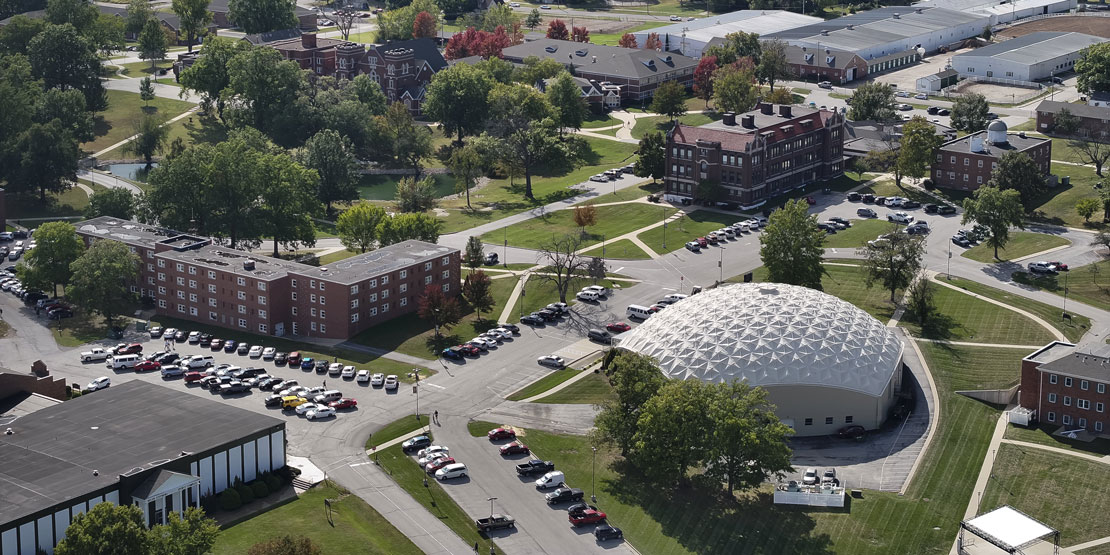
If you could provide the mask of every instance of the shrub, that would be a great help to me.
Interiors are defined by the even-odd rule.
[[[294,467],[285,466],[275,471],[276,475],[286,482],[292,482],[293,479],[300,475],[300,470]]]
[[[243,504],[249,503],[255,499],[254,493],[250,487],[244,484],[240,483],[234,488],[237,491],[240,497]]]
[[[935,183],[930,179],[925,179],[923,183],[923,187],[928,191],[931,191],[935,189]]]
[[[282,480],[277,476],[273,474],[269,474],[265,476],[264,475],[263,480],[271,492],[277,492],[284,484]]]
[[[271,492],[264,480],[260,479],[255,481],[250,484],[250,489],[252,490],[253,494],[256,499],[260,499],[268,496]]]
[[[233,488],[229,488],[220,494],[219,498],[220,500],[220,508],[225,511],[232,511],[241,507],[243,503],[237,490]]]

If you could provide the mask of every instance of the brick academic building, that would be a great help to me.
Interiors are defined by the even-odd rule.
[[[319,267],[254,254],[213,244],[209,239],[134,222],[104,216],[76,224],[77,232],[86,242],[108,239],[126,244],[141,259],[138,283],[130,286],[133,293],[154,299],[158,314],[257,334],[344,339],[417,308],[417,300],[429,285],[452,295],[458,294],[460,278],[460,254],[459,250],[416,240],[405,241]]]
[[[1110,402],[1110,351],[1104,346],[1093,351],[1086,347],[1081,348],[1065,342],[1055,341],[1024,358],[1021,363],[1020,406],[1033,412],[1035,420],[1045,424],[1057,425],[1068,431],[1084,431],[1095,436],[1106,436],[1110,420],[1105,408]]]
[[[992,174],[1002,156],[1009,152],[1022,152],[1029,156],[1036,165],[1042,177],[1049,176],[1051,164],[1051,139],[1029,136],[1024,133],[1008,134],[1006,124],[1000,120],[993,120],[986,129],[945,143],[938,148],[935,160],[931,167],[932,178],[938,187],[973,191],[989,183]]]

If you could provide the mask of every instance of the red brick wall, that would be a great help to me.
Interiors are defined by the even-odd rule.
[[[1086,429],[1094,433],[1107,433],[1110,429],[1110,415],[1107,411],[1110,404],[1110,386],[1106,387],[1103,394],[1098,393],[1098,383],[1088,379],[1088,390],[1081,389],[1082,378],[1071,378],[1071,385],[1067,386],[1067,377],[1062,375],[1057,376],[1057,384],[1051,384],[1051,374],[1047,372],[1037,372],[1042,374],[1040,391],[1041,403],[1037,417],[1039,422],[1067,427],[1071,429],[1079,429],[1079,418],[1087,418]],[[1089,409],[1079,409],[1080,399],[1089,402]],[[1102,422],[1103,432],[1095,432],[1095,422]],[[1064,415],[1071,416],[1071,424],[1064,425]],[[1098,403],[1103,403],[1103,412],[1097,412]],[[1050,394],[1056,394],[1056,402],[1050,402]],[[1066,397],[1070,399],[1070,405],[1065,403]],[[1054,416],[1054,421],[1049,420],[1050,416]]]
[[[1021,375],[1019,405],[1025,408],[1033,410],[1037,410],[1040,396],[1040,373],[1037,369],[1038,365],[1037,361],[1026,360],[1021,361]]]
[[[30,374],[0,373],[0,399],[18,393],[35,393],[62,401],[67,400],[66,383],[64,379],[47,376],[40,378]]]

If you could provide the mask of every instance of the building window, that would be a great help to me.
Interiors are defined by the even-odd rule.
[[[237,291],[237,298],[240,300],[246,300],[246,295],[244,291]]]
[[[197,282],[194,280],[189,280],[189,287],[193,289],[196,289],[197,287]]]
[[[399,288],[399,292],[402,293],[406,292],[407,290],[407,284],[400,284]]]
[[[407,277],[407,270],[400,270],[399,274],[399,278],[402,279],[406,279]]]
[[[388,289],[386,289],[381,292],[381,295],[383,299],[388,298],[390,294],[390,290]]]
[[[315,289],[316,287],[316,280],[310,280],[310,287],[311,289]]]
[[[1089,384],[1088,380],[1081,380],[1080,389],[1085,391],[1089,389]]]
[[[216,291],[216,286],[213,284],[209,284],[208,286],[208,290],[209,292],[214,294],[218,291]]]
[[[1057,401],[1057,394],[1055,393],[1049,393],[1047,397],[1048,402],[1051,403],[1056,403]]]
[[[190,302],[197,302],[197,296],[195,293],[191,293],[190,292],[189,297]]]
[[[208,299],[208,302],[209,306],[216,307],[217,305],[217,299],[214,297]]]
[[[247,326],[247,320],[245,319],[238,319],[238,323],[239,327],[244,328],[248,327]]]
[[[208,271],[207,274],[209,279],[216,279],[216,273],[213,271]]]
[[[154,271],[154,267],[153,264],[147,264],[147,270],[148,272],[152,272]]]
[[[448,292],[450,289],[450,284],[448,283],[444,284],[443,284],[442,288],[443,292]]]
[[[1072,419],[1070,415],[1066,414],[1062,414],[1062,423],[1065,425],[1069,425],[1072,423]]]
[[[186,285],[185,284],[185,281],[183,277],[177,277],[176,280],[177,285],[182,286]]]
[[[372,302],[376,302],[378,297],[377,293],[371,293],[368,297],[368,301]]]
[[[445,266],[449,265],[450,261],[450,257],[449,256],[445,256],[441,258],[441,265]]]
[[[185,295],[184,291],[180,290],[178,290],[177,292],[176,290],[177,297],[180,299],[184,299],[185,297]]]
[[[242,314],[246,314],[247,312],[247,308],[245,305],[239,304],[241,305],[237,305],[237,307],[238,313]]]
[[[158,289],[158,293],[161,295],[165,295],[166,293],[166,288],[163,286],[159,286]]]
[[[407,297],[404,297],[399,300],[399,306],[403,307],[406,306],[407,306]]]
[[[312,331],[316,331],[317,329],[317,323],[313,321],[310,326]]]
[[[425,263],[424,268],[425,271],[429,271],[432,270],[432,261],[431,263],[430,261]]]
[[[320,318],[326,318],[326,311],[322,309],[319,311]]]
[[[1095,406],[1096,406],[1096,412],[1104,412],[1104,403],[1100,402],[1097,402]]]
[[[387,275],[383,275],[381,278],[381,282],[383,286],[389,283],[389,276]]]
[[[159,298],[158,303],[159,308],[163,308],[164,310],[167,306],[167,302],[164,300],[160,299]]]
[[[258,316],[261,318],[266,318],[267,316],[267,314],[265,310],[258,310]]]
[[[852,416],[846,416],[844,420],[846,424],[850,424],[853,423],[854,417]]]
[[[372,316],[372,317],[377,315],[378,311],[377,307],[372,307],[369,312],[370,316]]]
[[[358,294],[359,289],[358,285],[352,285],[350,289],[350,294],[354,295]]]
[[[1090,410],[1090,401],[1085,399],[1077,399],[1076,406],[1080,409],[1086,410]]]
[[[1102,432],[1103,430],[1103,423],[1100,421],[1096,421],[1094,425],[1094,428],[1096,432]]]
[[[830,425],[834,423],[834,417],[829,416],[831,417],[825,417],[825,423],[826,425]]]
[[[1063,402],[1064,406],[1071,406],[1072,402],[1072,398],[1069,396],[1065,395],[1063,398]]]
[[[267,324],[263,323],[260,323],[258,327],[260,333],[268,334],[268,328]]]
[[[1049,383],[1052,384],[1057,384],[1058,382],[1058,376],[1054,374],[1050,374],[1049,379]]]
[[[260,281],[259,283],[258,281],[258,289],[262,291],[265,291],[266,289],[266,283]]]
[[[189,274],[191,275],[195,275],[197,274],[196,269],[197,268],[193,266],[189,266],[188,271]]]
[[[293,291],[295,292],[291,292],[291,299],[295,301],[297,300],[297,292]]]
[[[982,168],[984,164],[982,159],[980,159],[977,161],[979,169],[980,168]]]
[[[214,321],[217,320],[217,313],[212,311],[210,311],[209,314],[209,318]]]
[[[294,279],[292,280],[291,281],[291,286],[295,288],[297,287],[297,281],[298,280]]]
[[[1072,387],[1073,383],[1073,379],[1070,377],[1066,376],[1064,382],[1065,387]]]
[[[317,302],[317,298],[315,294],[311,294],[310,297],[310,301],[311,303],[315,303]]]
[[[325,298],[324,296],[320,296],[320,304],[326,304]]]
[[[381,307],[381,311],[384,313],[389,311],[390,308],[390,304],[388,303],[384,303]]]
[[[158,280],[161,281],[166,281],[164,273],[158,273]]]
[[[368,285],[371,288],[376,288],[377,286],[377,278],[369,280]]]
[[[1047,415],[1047,421],[1051,423],[1053,423],[1056,421],[1054,412],[1048,412]]]
[[[298,312],[297,307],[293,306],[295,307],[291,307],[291,314],[294,316],[298,315]]]
[[[315,308],[310,308],[310,314],[312,317],[316,317],[317,315],[317,309]]]
[[[197,316],[198,314],[198,309],[195,307],[190,307],[189,310],[189,314],[193,316]]]
[[[159,268],[164,268],[165,266],[165,261],[162,259],[158,259],[157,262],[157,264]]]
[[[181,263],[177,263],[175,266],[176,270],[179,272],[183,272],[184,270],[184,265]]]
[[[246,282],[245,278],[241,277],[238,277],[237,280],[237,284],[240,286],[246,286]]]
[[[431,275],[427,275],[429,276],[426,276],[424,281],[425,285],[427,285],[431,284],[433,279]]]
[[[813,419],[811,418],[806,418],[804,421],[804,425],[809,426],[813,424]]]
[[[259,296],[258,299],[258,303],[261,305],[266,305],[266,297],[264,296]]]
[[[978,184],[982,184],[983,180],[983,178],[980,174],[978,177],[977,175],[976,182]]]
[[[356,312],[351,314],[351,322],[356,324],[359,320],[359,313]]]
[[[321,333],[326,333],[326,324],[321,323],[319,327]]]
[[[1101,383],[1100,383],[1098,384],[1097,385],[1097,391],[1100,395],[1101,394],[1105,393],[1105,384]]]

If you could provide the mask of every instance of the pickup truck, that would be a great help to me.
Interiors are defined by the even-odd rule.
[[[106,360],[110,353],[105,349],[97,347],[99,348],[94,348],[89,351],[81,352],[80,357],[81,355],[81,362],[100,361]]]
[[[535,460],[531,460],[524,463],[516,465],[516,471],[518,475],[525,476],[546,473],[555,469],[554,463],[550,461]]]
[[[506,515],[495,514],[490,517],[477,519],[476,525],[479,532],[487,532],[501,528],[515,528],[515,520],[512,516]]]

